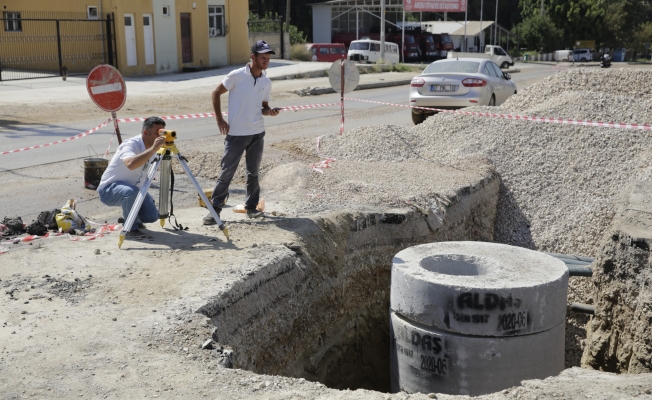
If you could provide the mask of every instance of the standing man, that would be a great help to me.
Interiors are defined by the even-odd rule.
[[[158,117],[149,117],[143,123],[141,135],[135,136],[122,142],[110,162],[102,177],[97,189],[101,202],[109,206],[121,206],[124,220],[126,220],[132,208],[140,189],[146,180],[147,170],[157,151],[165,145],[165,137],[159,135],[159,129],[164,129],[166,125],[165,121]],[[126,234],[130,236],[141,236],[142,232],[138,228],[144,228],[143,223],[150,223],[159,220],[159,214],[154,200],[151,195],[147,193],[131,231]]]
[[[265,131],[263,115],[277,116],[280,110],[270,108],[271,81],[267,78],[264,71],[268,68],[271,56],[275,53],[265,41],[259,40],[251,48],[251,62],[244,67],[230,72],[212,93],[212,101],[220,134],[226,135],[224,152],[221,164],[221,171],[211,197],[212,206],[219,215],[227,199],[229,187],[243,153],[245,153],[247,174],[245,206],[248,218],[259,218],[264,216],[262,212],[256,210],[260,195],[258,175],[263,153]],[[221,95],[229,91],[228,114],[228,123],[224,120],[221,110]],[[211,225],[217,223],[210,213],[203,220],[203,225]]]

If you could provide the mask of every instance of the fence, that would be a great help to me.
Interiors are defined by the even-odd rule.
[[[263,40],[267,42],[270,47],[276,54],[271,56],[274,58],[282,58],[284,49],[283,32],[283,20],[259,20],[257,21],[248,21],[249,37],[249,42],[250,48],[257,40]]]
[[[87,74],[92,68],[101,63],[117,66],[115,27],[113,15],[108,13],[104,19],[89,19],[85,14],[73,13],[55,13],[51,14],[22,12],[4,12],[0,21],[0,81],[4,81],[50,77]]]

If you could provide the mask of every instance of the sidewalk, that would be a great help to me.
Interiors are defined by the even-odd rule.
[[[14,105],[21,104],[38,104],[58,102],[73,102],[89,100],[86,85],[86,75],[80,76],[69,76],[65,82],[59,78],[43,78],[30,80],[8,81],[0,83],[0,104]],[[199,89],[204,90],[213,90],[229,72],[237,68],[241,68],[245,64],[238,64],[204,71],[124,78],[127,88],[127,96],[144,96]],[[295,62],[283,60],[273,60],[267,71],[267,76],[274,81],[275,90],[285,91],[294,90],[308,86],[330,87],[325,73],[333,63],[311,62]],[[407,73],[387,73],[361,74],[361,88],[374,88],[408,83],[417,72]],[[308,78],[318,77],[320,81],[307,84]],[[293,88],[285,88],[289,85]]]

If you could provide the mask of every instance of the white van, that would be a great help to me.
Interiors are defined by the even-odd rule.
[[[349,60],[361,63],[376,63],[380,60],[381,52],[381,41],[366,39],[351,41],[347,55]],[[394,64],[399,63],[399,48],[397,44],[385,41],[385,63]]]
[[[558,50],[554,52],[554,61],[560,62],[565,62],[572,61],[573,59],[573,50]]]
[[[582,62],[589,61],[593,61],[593,51],[590,49],[577,49],[573,50],[573,55],[574,61],[578,61]]]

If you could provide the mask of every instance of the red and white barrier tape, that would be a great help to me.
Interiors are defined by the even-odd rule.
[[[199,114],[191,114],[168,116],[162,116],[161,118],[165,120],[194,119],[197,118],[206,118],[215,117],[216,113],[201,113]],[[295,111],[311,109],[338,105],[341,103],[326,103],[322,104],[318,104],[295,106],[290,106],[282,107],[280,111]],[[118,122],[142,122],[147,118],[141,117],[136,118],[126,118],[118,119]],[[226,115],[229,113],[223,112],[222,115]]]
[[[102,224],[87,220],[92,225],[97,225],[95,233],[88,232],[82,236],[74,236],[67,233],[59,232],[52,234],[49,232],[42,236],[36,235],[30,235],[16,238],[0,242],[0,245],[6,245],[15,244],[23,242],[30,242],[39,239],[44,239],[62,236],[67,237],[72,241],[91,241],[103,237],[107,233],[114,231],[118,231],[122,229],[122,224]],[[6,253],[9,249],[9,247],[3,246],[0,250],[0,254]]]
[[[604,127],[626,129],[645,130],[652,130],[652,125],[641,124],[606,122],[586,120],[578,120],[555,118],[526,116],[506,114],[490,113],[476,112],[457,110],[448,110],[433,108],[405,105],[353,98],[344,98],[350,100],[371,103],[395,106],[441,112],[468,115],[516,120],[523,120],[536,122],[549,123],[565,124],[581,126],[585,126]]]
[[[336,162],[337,160],[333,158],[328,158],[326,159],[321,161],[317,163],[314,163],[309,166],[309,168],[315,171],[323,174],[323,169],[330,168],[332,163]]]
[[[91,129],[72,137],[49,143],[45,144],[28,147],[9,151],[0,152],[0,155],[4,155],[18,152],[23,151],[45,147],[62,143],[70,141],[84,137],[106,126],[112,119],[110,118],[94,128]]]
[[[115,130],[112,136],[108,147],[107,148],[103,157],[104,158],[106,159],[110,150],[110,149],[112,145],[113,137],[114,139],[116,133]]]

